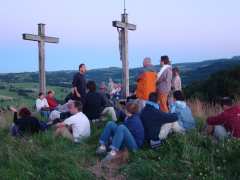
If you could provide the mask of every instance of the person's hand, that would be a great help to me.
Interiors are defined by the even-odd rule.
[[[81,97],[80,93],[76,93],[76,95],[78,98],[82,98]]]
[[[10,105],[9,110],[13,112],[17,112],[17,109],[11,106]]]

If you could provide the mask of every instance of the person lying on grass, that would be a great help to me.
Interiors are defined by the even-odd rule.
[[[139,112],[139,108],[137,104],[138,103],[131,102],[126,105],[126,114],[127,116],[123,124],[119,125],[118,125],[113,121],[108,122],[103,131],[100,137],[99,141],[100,145],[97,150],[96,153],[98,155],[104,155],[106,154],[108,155],[101,161],[105,163],[110,161],[116,158],[119,151],[124,149],[126,148],[129,150],[135,151],[137,150],[143,145],[144,141],[144,129],[138,113]],[[107,154],[108,147],[112,150]]]
[[[223,112],[215,116],[209,117],[207,120],[207,131],[209,135],[211,135],[215,136],[218,140],[222,140],[229,137],[240,138],[240,107],[239,105],[233,106],[233,102],[231,98],[227,97],[226,97],[221,100],[221,105],[223,109]]]
[[[166,129],[163,125],[170,124],[176,122],[177,122],[178,119],[177,114],[173,113],[166,113],[161,111],[158,103],[158,93],[153,93],[149,94],[149,99],[146,103],[146,105],[142,111],[140,117],[142,121],[144,127],[145,133],[145,140],[150,144],[151,148],[156,148],[160,146],[162,142],[160,141],[166,139],[168,134],[170,133],[170,129]],[[162,136],[159,136],[159,132],[160,134]]]
[[[18,136],[20,137],[26,135],[31,135],[39,132],[45,130],[47,126],[46,125],[44,122],[41,122],[36,118],[32,116],[30,110],[26,108],[21,108],[18,113],[17,109],[13,108],[14,107],[9,107],[10,110],[14,113],[13,124],[11,128],[11,132],[12,136]],[[19,113],[19,118],[18,116]]]
[[[81,140],[90,136],[90,123],[86,115],[82,113],[82,103],[79,101],[74,101],[70,106],[70,113],[73,115],[62,122],[57,124],[56,123],[57,130],[56,128],[55,135],[57,136],[61,136],[71,140],[72,141],[76,143],[80,142]]]

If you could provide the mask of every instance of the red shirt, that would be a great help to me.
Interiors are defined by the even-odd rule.
[[[220,114],[216,116],[210,117],[207,120],[208,124],[211,125],[223,125],[226,129],[226,130],[231,132],[233,137],[240,138],[240,106],[238,105],[239,106],[235,106],[226,110]]]
[[[47,96],[46,98],[49,105],[49,107],[52,111],[53,110],[58,106],[58,103],[55,98],[54,98]]]

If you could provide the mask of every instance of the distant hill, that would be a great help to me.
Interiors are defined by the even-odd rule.
[[[236,56],[230,59],[225,59],[209,60],[200,62],[188,63],[182,63],[172,65],[180,67],[183,83],[185,85],[187,85],[194,81],[199,80],[203,80],[208,78],[210,74],[214,73],[221,70],[225,70],[233,67],[240,64],[240,56]],[[113,67],[109,67],[111,68],[95,69],[88,71],[87,75],[87,79],[92,79],[99,83],[103,81],[108,81],[109,77],[110,78],[117,82],[121,82],[122,73],[121,68]],[[71,85],[73,75],[76,71],[69,70],[71,71],[63,71],[47,72],[47,81],[48,85],[55,85],[60,86],[67,87]],[[0,74],[0,82],[14,83],[17,82],[38,82],[38,72],[27,72],[25,73],[16,73]],[[130,78],[132,85],[134,81],[141,68],[134,68],[130,70]],[[155,65],[155,70],[159,71],[160,67]]]

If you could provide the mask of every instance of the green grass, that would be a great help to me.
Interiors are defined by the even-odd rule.
[[[184,179],[211,179],[215,180],[228,179],[234,180],[240,178],[240,142],[236,140],[227,140],[226,142],[216,143],[210,139],[201,135],[195,131],[183,136],[177,135],[173,135],[168,139],[167,143],[157,150],[150,150],[146,147],[136,153],[131,153],[129,163],[122,166],[116,175],[123,175],[126,179]],[[102,127],[92,127],[92,134],[91,138],[81,144],[74,144],[62,138],[55,138],[51,131],[37,135],[25,141],[18,139],[11,138],[7,129],[0,129],[0,137],[1,141],[0,150],[0,169],[1,179],[17,179],[21,180],[36,179],[96,179],[95,175],[90,169],[96,164],[99,159],[95,155],[98,140]],[[108,176],[102,176],[103,179]]]

